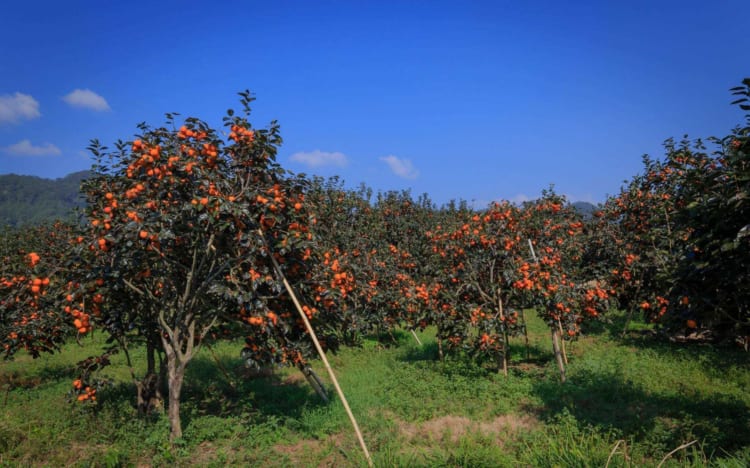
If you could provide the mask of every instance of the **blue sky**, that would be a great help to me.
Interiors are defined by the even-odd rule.
[[[352,187],[364,182],[375,189],[411,189],[415,196],[426,192],[438,203],[460,198],[483,204],[492,200],[534,198],[550,184],[574,200],[601,201],[640,169],[642,154],[663,155],[661,144],[667,137],[724,135],[744,118],[733,105],[728,90],[749,75],[750,38],[742,22],[750,12],[747,0],[697,1],[504,1],[478,2],[300,1],[181,2],[7,2],[0,19],[0,172],[56,177],[91,166],[84,149],[93,137],[107,144],[134,136],[137,122],[163,124],[165,111],[195,116],[218,126],[227,107],[238,107],[237,92],[249,88],[256,96],[252,121],[257,127],[277,118],[285,141],[278,158],[287,169],[326,176],[338,174]]]

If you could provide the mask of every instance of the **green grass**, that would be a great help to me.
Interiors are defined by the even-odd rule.
[[[513,362],[507,378],[457,356],[439,363],[433,332],[421,332],[422,347],[408,333],[397,333],[398,346],[384,348],[367,339],[362,348],[346,349],[329,357],[378,466],[606,466],[656,466],[670,451],[687,442],[698,441],[671,456],[663,466],[709,466],[738,467],[750,465],[750,370],[748,354],[739,350],[665,344],[641,331],[649,326],[635,322],[625,339],[619,336],[625,321],[617,314],[613,324],[596,327],[590,335],[568,345],[568,382],[562,386],[551,358],[549,334],[541,321],[530,319],[530,360],[520,338],[513,341]],[[324,404],[295,369],[279,369],[272,377],[248,378],[239,357],[240,343],[219,343],[212,354],[204,348],[189,366],[182,406],[184,437],[172,446],[168,441],[168,424],[163,414],[144,419],[136,416],[133,388],[121,354],[101,374],[113,383],[102,392],[95,410],[73,403],[68,396],[76,362],[102,349],[102,337],[66,346],[61,353],[36,360],[23,356],[0,364],[0,466],[35,465],[114,466],[171,465],[361,466],[365,464],[343,407],[334,395],[332,404]],[[319,362],[314,365],[317,373],[328,383],[328,377]]]

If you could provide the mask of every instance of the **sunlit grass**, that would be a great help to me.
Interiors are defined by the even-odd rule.
[[[549,333],[543,323],[529,315],[530,360],[522,338],[513,338],[513,358],[508,378],[457,355],[439,363],[433,329],[420,333],[421,347],[409,333],[396,333],[397,346],[384,347],[367,338],[361,348],[347,349],[329,357],[378,466],[604,466],[654,466],[671,450],[687,442],[698,441],[668,459],[666,466],[746,466],[750,461],[750,428],[747,415],[750,408],[748,355],[741,351],[703,346],[674,346],[640,332],[646,325],[638,323],[621,339],[622,319],[615,315],[615,322],[568,344],[568,382],[562,386],[551,358]],[[269,377],[249,378],[239,355],[241,343],[223,342],[202,350],[190,365],[183,397],[184,438],[170,446],[166,417],[160,414],[147,419],[138,418],[134,406],[134,389],[122,355],[113,356],[113,364],[101,373],[113,383],[101,394],[97,410],[86,409],[68,400],[76,362],[99,352],[105,344],[100,335],[66,346],[61,353],[33,360],[25,356],[0,364],[0,465],[197,465],[214,466],[263,464],[269,466],[361,466],[364,462],[347,417],[319,361],[313,367],[328,386],[333,402],[325,405],[296,369],[278,369]],[[134,358],[142,367],[144,350],[135,350]]]

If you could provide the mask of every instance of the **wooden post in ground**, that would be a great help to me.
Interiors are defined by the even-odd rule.
[[[305,364],[299,363],[298,367],[305,377],[308,382],[325,403],[329,403],[329,399],[326,391],[321,381],[317,375],[310,366],[309,364]]]
[[[502,297],[498,298],[499,317],[503,324],[503,347],[502,368],[503,374],[506,378],[508,375],[508,354],[509,348],[507,328],[505,322]]]
[[[413,336],[419,345],[420,346],[422,346],[422,342],[421,341],[417,335],[415,331],[415,330],[412,329],[410,330]]]
[[[561,349],[563,360],[566,366],[568,362],[566,350],[566,346],[564,338],[564,331],[562,327],[560,319],[558,318],[557,322],[561,340]]]
[[[561,378],[561,382],[564,383],[566,382],[566,377],[565,366],[563,361],[562,356],[560,345],[560,333],[558,329],[552,329],[552,340],[553,352],[560,372]]]

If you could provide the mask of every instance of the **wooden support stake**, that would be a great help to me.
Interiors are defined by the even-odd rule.
[[[502,369],[503,374],[506,378],[508,375],[508,356],[509,348],[507,328],[503,326],[503,334]],[[499,316],[500,320],[504,322],[504,317],[503,302],[501,296],[498,300],[498,308]]]
[[[422,342],[421,341],[414,330],[412,328],[411,332],[413,336],[419,345],[420,346],[422,346]]]
[[[298,366],[300,370],[303,374],[308,382],[325,403],[329,403],[328,395],[323,384],[317,375],[314,371],[309,365],[300,363]]]
[[[357,422],[351,410],[344,394],[320,344],[315,332],[307,316],[304,312],[301,305],[298,300],[294,291],[288,282],[270,248],[268,254],[276,272],[281,279],[299,314],[328,373],[340,398],[355,431],[357,437],[366,459],[369,467],[373,467],[373,462],[370,455]],[[265,242],[264,233],[259,228],[259,233]]]
[[[553,352],[560,372],[561,378],[561,382],[564,383],[566,382],[566,377],[565,366],[562,357],[560,349],[560,336],[558,330],[552,330],[552,338]]]
[[[563,360],[566,365],[568,364],[568,360],[566,350],[566,346],[564,338],[564,331],[562,327],[560,319],[557,320],[561,341],[561,348]]]

